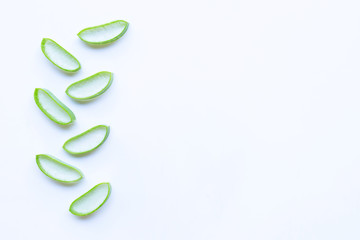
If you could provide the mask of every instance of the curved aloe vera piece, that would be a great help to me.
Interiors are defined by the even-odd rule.
[[[110,183],[102,183],[98,184],[82,195],[73,201],[71,205],[70,206],[69,211],[73,214],[79,216],[85,216],[90,214],[96,211],[97,210],[106,202],[110,195],[111,191],[111,187]]]
[[[64,143],[63,148],[66,151],[71,154],[77,155],[79,154],[83,154],[94,150],[104,143],[108,136],[109,135],[110,127],[105,125],[98,125],[84,132],[69,139]]]
[[[79,100],[89,100],[94,98],[102,94],[111,86],[112,82],[112,72],[103,71],[95,74],[72,84],[67,88],[66,93],[68,96],[74,99]]]
[[[34,98],[35,102],[42,112],[49,118],[53,121],[57,123],[62,125],[66,125],[71,123],[76,119],[74,114],[71,110],[52,94],[49,90],[40,88],[36,88],[34,92]]]
[[[68,164],[50,155],[42,154],[38,154],[40,155],[36,155],[36,162],[39,168],[45,175],[54,180],[65,183],[71,183],[76,182],[82,179],[83,175],[81,171],[75,167]]]
[[[44,54],[48,60],[50,60],[54,65],[63,70],[69,72],[74,72],[78,71],[81,67],[81,66],[78,60],[71,54],[57,43],[51,39],[47,38],[43,38],[43,39],[41,43],[41,49]]]
[[[90,44],[106,44],[114,41],[118,39],[123,36],[126,32],[128,28],[129,23],[123,20],[118,20],[112,22],[92,27],[86,28],[82,30],[78,33],[78,37],[83,41]]]

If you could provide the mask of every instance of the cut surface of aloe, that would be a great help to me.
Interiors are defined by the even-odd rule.
[[[112,83],[112,72],[103,71],[95,74],[72,84],[67,88],[66,93],[68,96],[74,99],[79,100],[89,100],[94,98],[102,94],[109,88]]]
[[[91,44],[106,44],[114,41],[118,39],[124,35],[128,28],[129,23],[123,20],[118,20],[112,22],[92,27],[86,28],[82,30],[78,33],[79,38],[85,42]]]
[[[81,66],[78,60],[71,54],[57,43],[53,40],[48,38],[43,38],[42,42],[41,43],[41,49],[44,54],[48,60],[49,60],[56,66],[65,71],[70,72],[74,72],[80,69],[82,67]]]
[[[57,123],[62,125],[66,125],[71,123],[76,119],[74,114],[71,110],[52,94],[49,90],[40,88],[36,88],[34,92],[34,98],[35,102],[42,112],[49,118],[53,121]]]
[[[75,167],[68,164],[58,159],[53,156],[44,154],[38,154],[40,155],[36,155],[36,162],[40,170],[47,176],[52,179],[65,183],[71,183],[76,182],[82,179],[83,175],[81,171]]]
[[[110,195],[111,191],[111,187],[110,183],[104,182],[106,183],[102,183],[98,184],[82,195],[78,198],[74,200],[70,206],[69,211],[73,214],[79,216],[85,216],[90,214],[96,211],[97,210],[106,202]]]
[[[104,143],[108,136],[109,135],[110,127],[105,125],[98,125],[84,132],[69,139],[64,143],[63,148],[63,149],[69,153],[74,155],[87,153],[94,150]]]

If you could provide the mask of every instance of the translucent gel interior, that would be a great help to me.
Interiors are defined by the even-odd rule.
[[[68,113],[55,102],[47,93],[40,89],[40,90],[37,91],[38,95],[38,100],[43,108],[51,115],[57,120],[60,122],[67,123],[71,121],[71,118]]]
[[[99,27],[94,28],[83,31],[80,35],[85,41],[92,42],[101,42],[109,40],[115,37],[121,33],[125,28],[126,27],[126,23],[122,22],[115,22],[113,23],[105,26]]]
[[[78,68],[79,67],[79,63],[67,52],[58,45],[52,41],[50,40],[46,40],[44,47],[45,52],[48,57],[49,58],[55,63],[62,68],[69,70],[74,70]]]
[[[81,214],[85,214],[91,212],[100,206],[105,200],[108,194],[109,188],[108,189],[108,184],[101,184],[88,193],[75,201],[72,205],[72,210],[76,212]]]
[[[88,151],[94,148],[100,144],[104,139],[106,135],[106,129],[104,126],[100,126],[87,133],[68,142],[67,143],[65,147],[66,147],[66,149],[74,153],[79,153]]]
[[[39,156],[39,163],[43,169],[46,173],[54,178],[64,181],[74,181],[80,179],[81,177],[80,173],[74,169],[72,167],[60,164],[52,159],[52,158],[45,156]]]
[[[102,90],[106,87],[110,80],[111,74],[109,73],[99,73],[89,78],[85,81],[82,81],[71,86],[68,90],[68,94],[76,98],[86,98],[96,94]]]

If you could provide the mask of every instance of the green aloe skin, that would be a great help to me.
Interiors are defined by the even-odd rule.
[[[69,211],[73,214],[79,216],[86,216],[96,211],[106,202],[109,197],[111,193],[111,187],[110,183],[106,182],[98,184],[82,195],[73,201],[70,206]]]
[[[36,104],[43,113],[50,119],[56,123],[62,125],[66,125],[70,124],[76,120],[76,118],[73,112],[54,95],[49,90],[41,88],[36,88],[34,92],[34,99]]]
[[[71,54],[61,46],[53,40],[48,38],[43,38],[42,42],[41,43],[41,49],[47,59],[60,69],[67,72],[74,72],[78,71],[81,67],[80,62]]]
[[[64,143],[63,148],[66,151],[71,154],[76,155],[81,155],[92,151],[96,149],[102,145],[104,143],[108,136],[110,131],[110,127],[106,125],[98,125],[86,131],[69,139]]]
[[[86,100],[90,100],[95,98],[103,94],[111,86],[113,79],[113,75],[111,72],[103,71],[90,76],[86,78],[73,83],[66,89],[66,94],[70,97],[76,100],[82,101]]]
[[[37,165],[42,172],[48,177],[54,180],[58,181],[62,183],[74,183],[80,181],[83,177],[83,173],[77,168],[64,162],[57,158],[53,156],[45,154],[40,154],[36,155],[36,161]]]
[[[85,101],[93,99],[101,95],[107,91],[111,85],[113,80],[113,73],[106,71],[101,71],[69,85],[65,92],[70,97],[75,100],[81,101]],[[72,123],[76,120],[75,114],[51,92],[43,88],[36,88],[34,92],[34,99],[36,104],[43,113],[51,120],[60,125],[68,125]],[[45,154],[38,154],[36,157],[36,163],[41,172],[51,179],[63,183],[75,183],[81,180],[84,176],[82,172],[77,168],[51,155]],[[106,125],[97,125],[67,140],[63,145],[63,149],[69,153],[75,155],[79,155],[91,152],[101,146],[107,139],[110,131],[110,127]],[[123,20],[118,20],[108,23],[83,29],[78,33],[78,37],[87,44],[102,45],[111,43],[122,37],[127,31],[129,23]],[[103,182],[98,184],[73,201],[68,210],[73,214],[79,216],[86,216],[95,212],[107,201],[111,193],[111,185],[107,182]],[[48,38],[43,38],[41,44],[41,49],[46,58],[53,64],[63,71],[72,73],[78,71],[81,67],[80,62],[73,55],[52,39]]]
[[[123,36],[126,32],[128,28],[129,24],[129,23],[123,20],[118,20],[112,22],[83,29],[78,33],[78,37],[83,41],[89,44],[100,45],[107,44],[115,41]]]

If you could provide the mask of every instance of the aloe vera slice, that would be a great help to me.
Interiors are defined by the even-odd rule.
[[[38,154],[40,155],[36,155],[36,162],[39,168],[44,174],[50,178],[60,182],[67,183],[71,183],[76,182],[82,179],[83,175],[81,171],[75,167],[68,164],[58,159],[53,156],[44,154]]]
[[[82,195],[73,201],[70,206],[69,211],[73,214],[79,216],[85,216],[90,214],[94,212],[100,208],[107,200],[109,197],[111,193],[111,187],[110,183],[104,182],[106,183],[102,183],[98,184]]]
[[[41,43],[41,49],[47,59],[51,61],[54,65],[63,70],[69,72],[74,72],[78,71],[81,67],[81,66],[78,60],[71,54],[57,43],[53,40],[48,38],[43,38],[42,42]]]
[[[74,99],[79,100],[89,100],[94,98],[102,94],[111,86],[112,82],[112,72],[103,71],[95,74],[72,84],[67,88],[66,93],[68,96]]]
[[[124,35],[128,29],[129,23],[123,20],[118,20],[112,22],[92,27],[86,28],[82,30],[78,33],[78,37],[83,41],[90,44],[106,44],[114,41],[118,39]]]
[[[110,127],[105,125],[98,125],[86,131],[69,139],[64,143],[63,148],[66,151],[71,154],[77,155],[87,153],[94,150],[104,143],[108,136],[109,135]]]
[[[35,102],[40,109],[48,118],[57,123],[62,125],[66,125],[71,123],[76,119],[74,113],[65,105],[49,91],[50,90],[40,88],[36,88],[34,92],[34,98]]]

